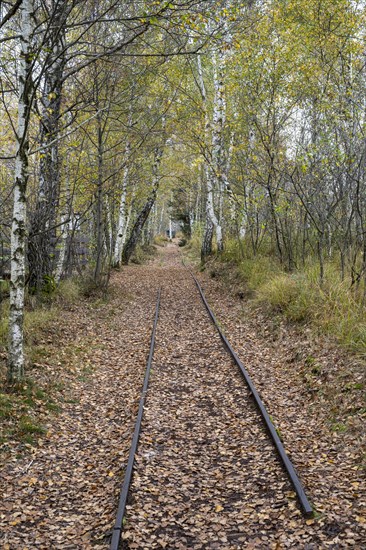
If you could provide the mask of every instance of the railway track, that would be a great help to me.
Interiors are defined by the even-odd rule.
[[[212,322],[232,360],[238,367],[249,391],[249,399],[254,402],[259,413],[272,444],[277,452],[278,458],[296,495],[300,509],[305,517],[310,517],[313,512],[312,507],[306,495],[303,487],[294,467],[285,450],[280,437],[247,371],[224,334],[213,312],[197,279],[187,267],[187,271],[194,282],[203,303]],[[121,489],[117,513],[111,541],[110,550],[116,550],[120,548],[124,526],[124,519],[135,462],[142,423],[145,403],[150,375],[154,354],[156,335],[158,324],[160,305],[164,303],[164,292],[159,288],[151,339],[150,349],[135,427],[123,484]]]

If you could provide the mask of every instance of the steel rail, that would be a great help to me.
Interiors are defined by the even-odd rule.
[[[123,528],[123,522],[132,475],[134,466],[135,456],[137,449],[142,421],[144,408],[152,362],[154,353],[156,329],[158,321],[161,295],[161,288],[159,288],[156,305],[155,314],[151,338],[150,348],[144,380],[140,399],[138,412],[127,465],[123,483],[120,494],[116,519],[111,538],[110,550],[117,550],[119,549]]]
[[[304,515],[308,517],[313,515],[313,509],[306,495],[301,482],[297,474],[293,465],[286,452],[279,436],[261,399],[246,369],[220,327],[212,310],[209,305],[202,289],[197,279],[189,268],[189,271],[199,291],[202,300],[211,319],[219,334],[221,339],[240,370],[253,397],[266,426],[293,487],[296,493]]]

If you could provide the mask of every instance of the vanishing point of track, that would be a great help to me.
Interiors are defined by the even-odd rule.
[[[247,371],[224,334],[211,308],[197,279],[191,271],[189,271],[194,281],[204,305],[212,322],[217,330],[222,341],[233,361],[239,369],[249,390],[251,396],[261,416],[269,436],[277,452],[278,457],[296,494],[301,511],[305,517],[311,516],[313,511],[294,467],[285,450],[280,437]],[[124,519],[134,467],[135,460],[143,417],[144,407],[148,389],[149,378],[154,356],[155,340],[158,323],[160,305],[165,296],[159,287],[157,299],[149,353],[145,375],[136,422],[123,483],[120,494],[115,524],[113,529],[110,550],[119,550],[122,534],[124,527]]]

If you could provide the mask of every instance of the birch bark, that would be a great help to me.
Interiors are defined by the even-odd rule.
[[[125,157],[125,165],[124,169],[121,195],[119,209],[118,227],[117,232],[115,247],[114,249],[113,264],[114,267],[120,267],[122,256],[123,247],[125,238],[127,217],[126,207],[127,191],[129,179],[129,160],[131,149],[131,145],[129,139],[126,144]]]
[[[67,250],[68,246],[69,236],[73,226],[72,215],[71,199],[70,194],[70,176],[69,169],[67,169],[66,178],[66,186],[65,190],[66,198],[65,210],[63,215],[61,217],[61,241],[59,255],[56,267],[55,280],[58,285],[64,272],[64,268]]]
[[[10,293],[9,333],[8,366],[7,376],[9,384],[20,381],[24,375],[24,332],[23,328],[24,312],[25,270],[26,248],[26,195],[28,179],[28,156],[29,152],[28,131],[28,122],[31,105],[32,41],[33,31],[33,15],[34,9],[33,0],[23,0],[21,8],[21,28],[18,88],[19,95],[18,104],[18,115],[16,140],[17,144],[16,150],[14,196],[11,236],[11,270]]]
[[[215,227],[216,233],[217,248],[220,253],[223,249],[223,244],[222,227],[220,222],[214,211],[214,203],[213,199],[215,186],[219,194],[223,192],[224,152],[224,144],[223,135],[226,111],[226,105],[224,91],[224,54],[221,49],[214,57],[214,85],[215,91],[213,117],[212,142],[212,164],[211,177],[208,178],[208,202],[211,215],[211,219]],[[221,201],[221,197],[219,197],[219,204]]]
[[[206,203],[206,219],[204,233],[201,250],[201,256],[202,262],[212,251],[212,246],[213,228],[215,229],[218,249],[222,251],[222,229],[215,212],[214,203],[214,192],[216,179],[217,149],[216,143],[217,139],[217,91],[215,94],[213,125],[211,141],[212,145],[211,156],[211,160],[208,151],[210,140],[211,126],[209,120],[207,104],[207,97],[200,53],[197,57],[198,79],[202,101],[205,120],[204,149],[206,150],[205,156],[204,171],[206,183],[207,196]]]

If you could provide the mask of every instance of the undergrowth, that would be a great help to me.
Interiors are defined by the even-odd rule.
[[[287,319],[297,322],[308,322],[319,328],[323,332],[335,336],[341,344],[351,350],[366,355],[366,324],[365,307],[357,293],[351,286],[351,280],[347,278],[341,280],[338,270],[334,264],[330,262],[326,265],[324,281],[322,285],[319,284],[318,267],[310,262],[303,270],[292,273],[285,273],[278,268],[272,271],[263,269],[263,262],[259,262],[262,268],[259,278],[253,273],[250,277],[245,276],[247,282],[256,292],[256,298],[258,302],[268,305],[272,309],[281,312]]]
[[[153,241],[155,245],[162,247],[165,247],[169,240],[166,236],[159,234],[155,236]]]
[[[25,448],[35,446],[40,436],[45,434],[46,430],[39,420],[40,413],[46,414],[56,412],[60,409],[57,404],[52,398],[53,388],[47,386],[41,387],[37,382],[27,377],[22,383],[0,391],[0,439],[2,452],[6,453],[10,448],[8,444],[18,442],[17,452],[21,452]]]
[[[156,250],[154,246],[152,245],[147,244],[143,245],[138,244],[132,256],[130,261],[135,264],[140,265],[144,264],[146,262],[150,259],[156,254]]]
[[[7,453],[16,444],[18,453],[37,444],[38,440],[46,431],[41,421],[49,414],[57,413],[60,408],[55,399],[59,389],[49,380],[47,373],[44,378],[41,371],[44,367],[43,362],[48,360],[50,337],[52,340],[52,327],[57,321],[64,309],[78,302],[83,293],[82,286],[71,278],[62,282],[52,295],[43,296],[37,300],[32,296],[27,296],[24,320],[25,350],[27,359],[26,370],[26,378],[20,383],[9,387],[6,382],[6,352],[8,337],[8,321],[9,307],[8,300],[4,300],[1,304],[0,333],[0,442],[2,452]],[[29,376],[36,368],[43,381],[35,380]]]
[[[319,280],[319,269],[316,259],[309,258],[304,268],[289,273],[284,270],[276,258],[267,254],[258,255],[254,257],[245,252],[247,256],[243,258],[238,242],[234,240],[230,240],[225,243],[225,250],[220,256],[216,256],[216,261],[225,264],[232,264],[245,290],[253,291],[254,301],[274,312],[280,313],[288,320],[299,323],[305,322],[324,333],[334,336],[345,348],[366,356],[366,310],[361,289],[357,290],[352,286],[350,277],[341,278],[338,265],[334,260],[325,263],[325,275],[321,286]],[[190,257],[199,258],[200,234],[195,234],[188,248]]]

